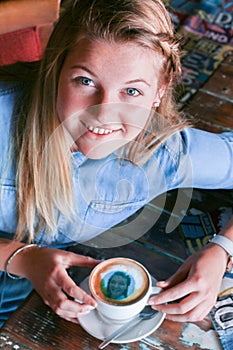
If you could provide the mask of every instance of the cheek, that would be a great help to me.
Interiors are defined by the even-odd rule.
[[[136,133],[134,132],[139,132],[144,128],[147,121],[149,117],[151,110],[148,108],[141,106],[135,105],[127,109],[126,113],[124,113],[123,118],[123,123],[127,129],[127,130]]]
[[[65,91],[61,91],[63,90],[61,89],[58,94],[57,103],[57,110],[60,120],[63,121],[71,117],[75,119],[79,118],[80,112],[81,111],[83,107],[78,98],[71,93],[73,92],[68,90],[70,89],[65,89]]]
[[[57,104],[57,110],[60,120],[64,120],[70,117],[78,118],[82,112],[92,105],[91,100],[89,96],[84,96],[78,93],[77,92],[72,86],[66,85],[66,86],[62,87],[64,86],[59,87],[58,91]]]
[[[66,119],[67,119],[70,114],[71,110],[70,97],[69,91],[65,90],[62,85],[59,85],[58,91],[57,102],[57,110],[60,120],[62,121]]]

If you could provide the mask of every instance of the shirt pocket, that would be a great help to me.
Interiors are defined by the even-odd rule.
[[[16,189],[13,185],[7,184],[8,185],[3,184],[5,185],[1,185],[0,192],[0,231],[8,233],[15,233],[16,231],[18,219],[17,215],[16,204]]]
[[[140,200],[123,202],[117,202],[95,201],[91,201],[87,209],[84,220],[85,225],[91,225],[97,228],[99,228],[103,231],[112,227],[118,224],[135,213],[138,210],[145,205],[146,201],[144,199]]]
[[[133,214],[145,204],[145,200],[134,201],[124,202],[109,202],[97,200],[92,200],[85,209],[77,214],[77,215],[71,223],[62,216],[58,228],[60,232],[72,241],[78,243],[84,243],[96,237],[100,234],[118,224]]]

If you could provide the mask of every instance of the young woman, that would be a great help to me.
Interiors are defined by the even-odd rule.
[[[2,324],[34,287],[44,300],[60,317],[76,322],[79,315],[88,312],[96,306],[96,302],[72,281],[65,270],[72,265],[92,267],[99,262],[89,257],[82,256],[63,250],[71,245],[87,241],[130,216],[153,198],[171,189],[179,187],[220,188],[233,188],[233,132],[217,135],[194,129],[177,113],[173,99],[173,85],[181,72],[178,41],[174,34],[169,16],[162,2],[155,0],[74,0],[61,17],[54,30],[42,60],[36,81],[26,84],[22,82],[2,82],[0,91],[1,195],[0,224],[0,258],[1,296],[0,319]],[[167,318],[180,321],[201,319],[208,313],[215,301],[228,259],[228,254],[219,244],[211,243],[201,252],[188,259],[177,273],[169,281],[159,283],[165,290],[158,296],[151,298],[153,306],[167,313]],[[223,234],[233,241],[233,232],[228,228]],[[181,303],[164,304],[182,297]],[[81,300],[82,304],[73,301],[69,296]]]
[[[115,271],[111,276],[108,281],[106,290],[104,294],[107,297],[111,299],[117,300],[121,300],[126,298],[132,293],[133,289],[132,288],[130,292],[128,291],[131,280],[130,276],[126,273],[122,271]]]

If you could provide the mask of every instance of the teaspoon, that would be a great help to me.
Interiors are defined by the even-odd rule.
[[[135,326],[142,321],[150,319],[155,316],[158,312],[157,310],[152,309],[150,305],[146,305],[142,311],[134,318],[132,319],[128,322],[124,324],[110,335],[105,338],[103,342],[99,345],[98,349],[103,349],[110,343],[117,338],[122,334],[131,328]]]

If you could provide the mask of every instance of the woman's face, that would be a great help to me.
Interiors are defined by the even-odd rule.
[[[128,286],[126,277],[119,275],[113,275],[110,280],[108,285],[110,297],[113,299],[117,299],[121,297],[127,290]]]
[[[135,138],[144,127],[154,102],[159,102],[163,91],[158,89],[162,61],[162,56],[133,43],[110,43],[106,41],[90,41],[84,38],[80,40],[78,46],[68,54],[61,71],[58,88],[57,109],[59,118],[74,140],[76,148],[88,157],[94,159],[103,158]]]

